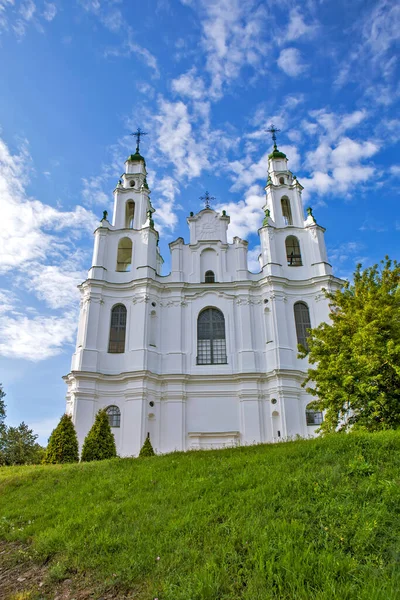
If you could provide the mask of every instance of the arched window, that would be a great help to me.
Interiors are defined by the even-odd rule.
[[[125,227],[128,228],[132,229],[134,226],[135,202],[131,200],[129,200],[126,204],[126,220]],[[131,185],[132,187],[132,183],[131,181]],[[134,180],[133,183],[134,185]]]
[[[302,302],[296,302],[294,305],[294,313],[296,329],[297,338],[298,344],[300,344],[307,348],[307,338],[309,334],[308,331],[311,327],[309,309],[306,303]]]
[[[284,184],[285,183],[284,178],[285,177],[280,177],[279,182],[281,183],[279,184]]]
[[[306,422],[307,426],[314,426],[322,424],[323,420],[323,413],[320,411],[316,411],[309,407],[311,405],[307,405],[306,410]]]
[[[293,224],[292,219],[292,215],[291,211],[290,202],[288,198],[284,196],[281,200],[281,204],[283,217],[285,224],[286,225],[291,225]]]
[[[120,427],[121,414],[120,410],[117,406],[113,405],[108,407],[107,406],[106,412],[108,419],[110,427]]]
[[[288,236],[285,241],[287,258],[287,262],[288,266],[301,266],[302,262],[299,241],[295,236]]]
[[[205,272],[205,283],[215,283],[215,275],[213,271],[209,270]]]
[[[123,238],[119,241],[118,248],[117,259],[117,263],[116,270],[119,272],[127,272],[131,270],[132,256],[132,241],[128,238]]]
[[[223,313],[219,310],[214,308],[207,308],[200,313],[198,317],[197,328],[197,334],[198,338],[197,345],[197,365],[220,364],[227,364],[225,330],[225,322]]]
[[[126,322],[127,312],[126,306],[119,304],[114,306],[111,312],[111,316],[110,331],[108,353],[124,353],[125,349]]]

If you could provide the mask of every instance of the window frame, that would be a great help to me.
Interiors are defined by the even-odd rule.
[[[285,250],[287,261],[287,266],[294,267],[303,266],[302,259],[301,249],[299,240],[295,235],[291,235],[286,237],[285,242]],[[288,244],[288,241],[290,241],[294,239],[296,243],[291,244],[293,245]],[[289,250],[293,247],[292,253],[289,255]],[[297,249],[297,254],[294,253]]]
[[[307,303],[303,301],[298,301],[293,304],[293,309],[295,324],[297,343],[303,346],[308,350],[307,339],[309,335],[307,330],[311,329],[311,319],[309,307]],[[306,316],[308,318],[303,318]]]
[[[109,340],[108,345],[108,353],[113,354],[120,354],[125,353],[126,336],[127,314],[127,309],[125,305],[120,302],[111,308],[110,315]],[[123,309],[118,316],[118,324],[113,326],[113,317],[115,312],[116,314],[117,309]],[[114,337],[116,339],[111,339]],[[121,316],[124,315],[124,318]]]
[[[126,236],[119,239],[117,249],[116,272],[126,273],[131,271],[132,266],[133,246],[132,240]],[[130,258],[129,262],[126,260],[121,260],[124,250],[128,254],[130,251]],[[122,242],[126,242],[124,241],[129,241],[129,247],[125,247],[121,246]],[[125,266],[125,268],[121,267]]]
[[[217,282],[215,280],[215,275],[214,271],[210,270],[207,270],[205,273],[205,280],[204,282],[208,284]],[[209,280],[206,279],[208,278]]]
[[[121,411],[117,405],[109,405],[105,410],[108,418],[109,424],[111,428],[120,428],[121,424]],[[110,409],[114,411],[115,412],[109,413]],[[117,421],[116,425],[113,421]]]
[[[196,363],[198,366],[213,365],[224,365],[228,363],[227,359],[226,344],[226,335],[225,318],[223,312],[219,309],[215,307],[206,307],[198,314],[197,323],[197,350]]]
[[[322,411],[317,411],[310,409],[309,410],[306,406],[306,425],[309,426],[318,426],[322,424],[323,420],[323,415]]]
[[[281,197],[281,207],[282,215],[284,222],[286,226],[292,226],[293,224],[293,219],[292,215],[290,199],[286,196]],[[296,236],[291,236],[294,237]]]
[[[135,208],[136,209],[134,200],[130,199],[129,198],[126,202],[125,209],[125,228],[128,229],[134,229],[135,212]],[[132,215],[130,215],[130,209],[131,205],[133,208]]]

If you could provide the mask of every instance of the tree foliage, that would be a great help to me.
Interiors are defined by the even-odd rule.
[[[102,460],[116,457],[117,456],[114,436],[111,430],[107,414],[105,409],[98,411],[93,425],[85,439],[82,450],[81,461],[87,461]]]
[[[43,459],[43,463],[48,464],[79,462],[79,448],[75,428],[70,415],[64,414],[61,418],[59,423],[55,429],[51,433],[45,455]]]
[[[307,341],[309,350],[302,348],[299,357],[308,355],[309,363],[316,366],[309,368],[304,385],[309,392],[318,398],[311,404],[315,410],[324,411],[324,421],[320,428],[322,432],[357,428],[373,431],[400,427],[400,264],[387,258],[379,264],[362,271],[361,264],[357,266],[352,283],[346,282],[342,289],[332,293],[325,292],[331,307],[331,324],[324,323],[311,330]]]
[[[43,458],[44,450],[36,441],[38,436],[23,422],[17,427],[7,427],[5,433],[3,440],[2,455],[3,464],[8,465],[39,464]]]
[[[38,436],[23,422],[17,427],[9,427],[5,424],[6,412],[6,408],[4,400],[5,394],[0,383],[0,465],[8,465],[37,464],[41,462],[44,450],[36,441]]]
[[[145,441],[140,451],[139,456],[140,457],[146,457],[153,456],[156,454],[155,453],[150,440],[150,437],[148,436]]]

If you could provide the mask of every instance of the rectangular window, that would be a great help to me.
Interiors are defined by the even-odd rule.
[[[320,425],[323,421],[323,414],[321,411],[317,411],[307,410],[306,413],[306,421],[308,426]]]

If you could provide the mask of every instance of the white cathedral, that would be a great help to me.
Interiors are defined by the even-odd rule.
[[[305,220],[301,194],[303,188],[289,169],[286,155],[275,146],[269,157],[264,221],[259,231],[261,249],[259,274],[249,272],[247,259],[248,243],[238,237],[228,242],[229,214],[217,212],[208,206],[196,214],[189,213],[189,243],[181,237],[169,244],[171,255],[171,273],[161,275],[163,261],[158,246],[159,235],[154,226],[152,205],[146,178],[146,162],[137,149],[125,162],[125,171],[114,192],[113,221],[109,223],[106,212],[95,234],[93,261],[86,280],[80,285],[81,303],[76,349],[72,359],[71,372],[64,378],[68,386],[67,413],[73,417],[81,446],[99,409],[106,408],[119,456],[137,456],[148,435],[157,453],[279,441],[298,435],[305,437],[314,435],[323,414],[306,409],[312,399],[302,387],[308,365],[307,359],[298,359],[298,343],[306,343],[307,329],[328,320],[329,307],[322,288],[333,291],[341,285],[327,260],[323,228],[317,224],[310,208]]]

